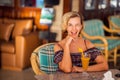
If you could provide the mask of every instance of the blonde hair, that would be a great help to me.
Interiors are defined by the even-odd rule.
[[[79,17],[80,17],[82,26],[83,24],[83,16],[77,12],[73,11],[74,12],[68,12],[63,15],[62,22],[62,31],[65,32],[66,32],[68,22],[70,18]]]

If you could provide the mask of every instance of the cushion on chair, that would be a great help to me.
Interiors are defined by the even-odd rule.
[[[14,24],[9,24],[5,23],[7,24],[0,23],[0,39],[2,40],[9,41],[10,37],[11,34],[14,27]]]
[[[54,42],[53,44],[49,44],[48,42],[47,46],[45,43],[45,46],[41,47],[39,50],[38,56],[39,56],[40,69],[45,72],[47,73],[51,73],[57,71],[58,69],[58,65],[54,63],[53,59],[54,55],[54,49],[53,51],[54,46]]]
[[[104,36],[105,35],[104,32],[103,28],[102,25],[103,27],[103,22],[99,21],[101,20],[95,19],[93,20],[88,20],[84,21],[85,26],[84,31],[88,34],[92,36]],[[92,24],[93,23],[95,24]]]
[[[4,18],[4,23],[14,23],[15,25],[15,26],[12,33],[12,38],[14,39],[16,36],[24,34],[28,34],[32,31],[33,27],[33,20],[31,19],[14,19]]]
[[[119,27],[120,27],[120,17],[112,16],[111,15],[110,19],[113,23]]]
[[[15,48],[14,41],[10,41],[8,42],[2,41],[0,44],[0,50],[2,53],[6,53],[13,54],[15,53]]]
[[[115,48],[115,47],[120,45],[120,40],[118,39],[107,39],[108,45],[108,50],[111,50]],[[92,43],[96,43],[101,44],[103,42],[99,40],[91,40]],[[98,47],[100,49],[104,49],[102,47]]]

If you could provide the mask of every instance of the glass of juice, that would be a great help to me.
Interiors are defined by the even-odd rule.
[[[89,65],[90,55],[89,54],[85,54],[85,55],[81,57],[82,65],[82,67],[84,70],[82,74],[84,76],[89,76],[88,72],[87,74],[87,69]]]
[[[82,66],[85,72],[87,70],[89,63],[90,58],[88,57],[83,57],[81,58],[82,62]]]

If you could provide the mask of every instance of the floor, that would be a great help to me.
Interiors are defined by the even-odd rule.
[[[15,71],[4,70],[0,70],[0,80],[36,80],[34,77],[35,74],[34,73],[31,67],[27,69],[26,69],[21,72]],[[115,68],[120,70],[120,58],[118,58],[118,62],[116,67],[113,66],[113,62],[109,62],[109,66],[111,69]]]
[[[21,72],[17,71],[4,70],[0,70],[0,80],[36,80],[34,77],[34,73],[31,67],[27,69],[26,69]]]

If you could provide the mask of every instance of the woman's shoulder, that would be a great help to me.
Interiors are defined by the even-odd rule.
[[[95,47],[93,43],[89,40],[88,39],[84,39],[84,42],[88,49],[91,48]]]
[[[55,51],[63,50],[63,47],[65,43],[64,44],[64,40],[60,40],[62,41],[57,42],[54,47],[54,51],[57,52]]]

